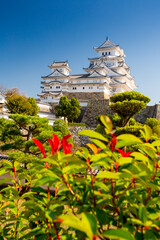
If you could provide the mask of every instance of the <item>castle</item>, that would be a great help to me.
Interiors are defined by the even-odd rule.
[[[93,47],[98,56],[94,58],[89,58],[90,63],[88,68],[83,68],[86,72],[85,74],[81,74],[71,75],[70,72],[71,70],[69,66],[68,61],[60,62],[53,62],[53,64],[48,66],[52,72],[48,75],[42,77],[43,81],[41,81],[42,86],[40,87],[44,90],[38,95],[41,101],[45,103],[50,103],[55,106],[59,101],[62,96],[66,96],[70,99],[73,97],[77,98],[80,102],[81,106],[87,106],[89,100],[95,99],[99,100],[108,99],[114,94],[126,91],[133,91],[136,87],[134,79],[131,75],[129,66],[125,62],[125,55],[123,49],[111,42],[107,37],[106,41],[98,47]]]

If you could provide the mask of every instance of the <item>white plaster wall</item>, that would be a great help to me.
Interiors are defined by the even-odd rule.
[[[101,92],[102,90],[101,91],[102,87],[101,89],[98,85],[94,86],[96,85],[85,86],[84,85],[80,86],[74,86],[69,89],[69,92],[86,92],[90,93],[95,92]],[[84,86],[84,90],[83,88]]]

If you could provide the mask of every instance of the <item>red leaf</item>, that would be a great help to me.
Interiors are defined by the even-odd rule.
[[[51,150],[53,155],[57,153],[61,146],[61,142],[60,144],[59,139],[57,135],[53,133],[53,138],[51,139],[46,139],[49,141],[51,148]]]
[[[112,153],[115,149],[115,146],[118,140],[117,140],[116,136],[112,133],[111,134],[111,139],[110,146]]]
[[[116,149],[119,153],[120,151],[121,156],[124,157],[129,157],[132,152],[126,152],[128,153],[125,152],[121,149]]]
[[[68,140],[72,135],[69,134],[63,137],[64,140]]]
[[[32,139],[41,152],[42,153],[44,158],[46,158],[46,155],[45,150],[42,144],[39,140],[35,139]]]
[[[62,138],[61,142],[65,155],[71,153],[72,144],[68,143],[67,140],[67,139],[71,137],[71,135],[66,135],[66,136]]]

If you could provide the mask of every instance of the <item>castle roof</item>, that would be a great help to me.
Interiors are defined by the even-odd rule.
[[[69,66],[68,61],[55,62],[54,60],[53,64],[48,66],[48,67],[52,69],[65,68],[70,71],[72,70],[69,68]]]

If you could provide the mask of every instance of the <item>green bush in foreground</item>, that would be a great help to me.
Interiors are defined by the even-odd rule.
[[[91,137],[92,143],[87,144],[93,153],[90,153],[85,147],[81,148],[74,155],[70,153],[71,149],[71,145],[67,142],[69,136],[64,137],[60,142],[56,136],[49,140],[53,155],[47,155],[41,143],[34,139],[43,155],[43,159],[33,156],[33,160],[27,164],[27,169],[24,169],[19,159],[12,161],[1,160],[0,165],[1,185],[9,181],[14,185],[8,185],[1,190],[0,195],[1,204],[0,207],[0,233],[1,239],[35,239],[39,240],[43,239],[82,240],[101,240],[115,239],[126,240],[153,239],[157,240],[160,239],[159,225],[160,225],[160,198],[159,194],[160,190],[160,162],[159,158],[160,150],[160,140],[149,143],[152,133],[150,128],[145,125],[142,133],[144,141],[133,135],[129,134],[123,134],[116,137],[112,131],[112,123],[108,117],[101,116],[101,120],[105,126],[106,137],[98,133],[91,130],[84,130],[79,134]],[[134,144],[139,145],[138,150],[133,152],[125,152],[126,146],[131,146]],[[10,173],[10,175],[2,177],[6,173]],[[59,148],[62,146],[65,153]]]

